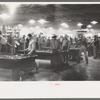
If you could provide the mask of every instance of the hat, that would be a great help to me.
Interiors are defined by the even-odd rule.
[[[33,36],[29,33],[28,36],[31,37]]]
[[[54,34],[52,37],[52,38],[56,38],[58,36]]]

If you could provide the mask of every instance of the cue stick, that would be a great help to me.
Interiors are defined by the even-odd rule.
[[[13,33],[14,35],[13,31],[11,35],[12,43],[11,52],[11,56],[13,56],[15,47],[14,46],[14,40]]]
[[[64,59],[62,55],[62,51],[60,51],[61,58],[64,63]]]
[[[24,41],[24,55],[25,55],[26,43],[25,38]]]
[[[12,43],[11,50],[11,56],[13,56],[13,41],[12,37],[13,31],[11,34],[11,45]]]
[[[8,45],[12,47],[12,45],[8,43],[5,43]]]

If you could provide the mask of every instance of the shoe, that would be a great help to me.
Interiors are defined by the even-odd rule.
[[[85,63],[88,64],[88,62]]]

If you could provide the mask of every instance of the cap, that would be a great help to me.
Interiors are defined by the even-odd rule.
[[[58,36],[54,34],[52,37],[52,38],[56,38]]]

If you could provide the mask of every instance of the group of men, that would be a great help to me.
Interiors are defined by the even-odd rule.
[[[70,43],[67,36],[64,37],[62,42],[61,44],[58,38],[57,40],[57,35],[53,35],[51,40],[50,43],[50,47],[54,54],[55,53],[62,51],[66,51],[66,55],[67,56],[63,56],[65,61],[66,61],[65,57],[68,59],[68,58],[67,54],[68,56],[67,51],[68,51],[70,47]],[[78,36],[78,40],[76,44],[75,48],[79,48],[80,50],[80,56],[82,52],[84,53],[85,57],[86,64],[88,64],[88,59],[87,44],[87,40],[86,39],[82,34],[79,38]],[[36,39],[35,41],[30,33],[28,36],[30,40],[28,48],[26,50],[28,51],[28,55],[29,54],[35,53],[36,47]]]
[[[55,53],[56,52],[62,51],[66,51],[67,52],[70,47],[69,44],[70,46],[70,42],[67,35],[63,38],[62,42],[56,37],[58,36],[54,34],[52,37],[52,39],[50,41],[50,46],[51,50]],[[27,35],[28,45],[26,49],[25,47],[23,51],[27,53],[27,55],[31,55],[35,54],[36,48],[37,50],[37,39],[34,35],[30,34]],[[77,44],[76,47],[81,49],[80,50],[81,52],[79,53],[81,54],[82,51],[83,53],[84,51],[86,63],[88,63],[88,58],[87,51],[86,47],[87,49],[87,43],[85,38],[83,37],[85,36],[83,36],[79,37],[79,38],[76,44]],[[3,37],[1,31],[0,34],[0,38],[1,42],[0,40],[0,45],[5,44],[6,44],[8,43],[6,39]],[[39,46],[39,50],[42,44],[38,44]],[[9,44],[8,44],[8,45],[13,46]],[[40,40],[43,42],[41,39]],[[2,42],[3,40],[3,44]],[[65,54],[67,55],[67,53]],[[65,56],[67,57],[69,56]],[[4,42],[5,40],[5,43]]]

